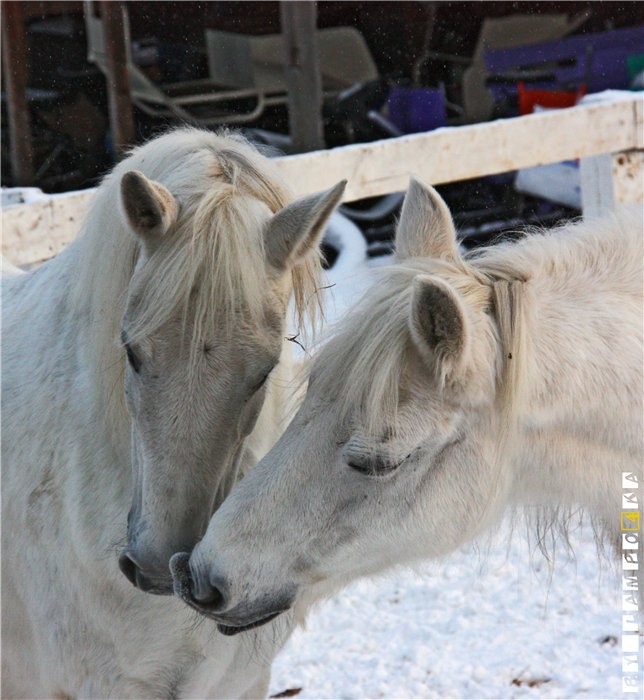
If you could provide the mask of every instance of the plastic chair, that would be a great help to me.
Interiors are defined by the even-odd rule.
[[[205,31],[210,78],[238,88],[254,89],[265,94],[283,94],[286,101],[287,85],[285,71],[286,55],[283,34],[254,36],[209,29]],[[373,81],[380,77],[368,46],[359,31],[351,27],[334,27],[317,30],[318,55],[323,88],[326,96],[331,96],[358,83]]]
[[[250,122],[258,118],[264,110],[267,102],[263,94],[255,89],[222,90],[221,85],[209,80],[200,80],[159,86],[150,80],[133,62],[131,54],[129,22],[127,10],[124,6],[124,27],[126,38],[126,60],[133,103],[146,114],[154,117],[173,118],[199,126],[210,126],[222,124],[237,124]],[[87,36],[88,60],[96,65],[107,76],[107,60],[102,20],[96,9],[102,4],[89,0],[84,0],[84,14]],[[201,114],[198,109],[215,108],[219,104],[250,99],[255,99],[255,104],[252,110],[240,113],[232,112],[214,114]]]

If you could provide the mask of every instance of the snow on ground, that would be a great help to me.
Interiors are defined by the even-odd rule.
[[[271,695],[292,688],[302,688],[297,698],[331,699],[402,698],[500,699],[505,698],[600,698],[606,700],[628,697],[621,694],[621,597],[616,573],[609,563],[600,565],[590,527],[575,534],[575,562],[559,550],[553,573],[540,554],[532,554],[525,534],[515,531],[508,547],[508,528],[503,528],[488,548],[465,548],[439,564],[427,564],[416,572],[400,569],[379,580],[360,580],[313,611],[304,630],[297,630],[273,666]]]
[[[600,562],[590,527],[573,534],[576,561],[569,560],[563,547],[558,548],[556,564],[552,572],[541,555],[532,553],[523,528],[517,527],[511,538],[507,523],[484,547],[463,549],[441,563],[427,564],[415,571],[398,570],[381,579],[359,581],[311,612],[306,630],[297,630],[274,664],[270,694],[301,688],[298,699],[431,698],[473,700],[514,698],[615,699],[629,696],[621,694],[621,595],[617,575],[609,562]],[[329,271],[328,321],[332,323],[364,293],[373,279],[373,268],[391,260],[376,259],[365,265],[365,250],[350,223],[338,222],[341,267]]]

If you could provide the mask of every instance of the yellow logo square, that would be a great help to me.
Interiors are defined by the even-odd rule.
[[[621,514],[621,531],[640,531],[640,511],[623,511]]]

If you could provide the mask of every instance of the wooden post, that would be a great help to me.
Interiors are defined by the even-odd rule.
[[[110,122],[114,146],[117,151],[121,152],[134,143],[135,133],[130,84],[127,66],[127,57],[129,49],[125,32],[124,11],[124,4],[119,1],[100,2],[105,43]]]
[[[292,1],[282,0],[280,4],[281,24],[286,53],[286,74],[288,90],[289,118],[289,131],[295,150],[300,152],[324,149],[324,142],[321,112],[322,104],[322,90],[316,30],[317,9],[316,2],[309,0],[298,0]]]
[[[620,207],[639,204],[644,205],[644,150],[635,149],[613,154],[604,154],[582,159],[580,163],[580,171],[582,203],[584,217],[594,218],[617,211]]]
[[[27,96],[27,85],[29,69],[28,55],[24,23],[22,2],[2,0],[2,47],[5,87],[8,100],[7,106],[12,174],[14,185],[21,186],[34,184],[33,151],[31,137],[31,121]]]

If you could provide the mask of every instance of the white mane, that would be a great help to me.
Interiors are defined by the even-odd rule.
[[[80,313],[86,313],[89,300],[90,314],[96,325],[95,347],[87,350],[93,353],[106,391],[121,406],[120,392],[115,390],[122,378],[123,364],[122,353],[118,352],[119,325],[124,311],[129,283],[135,267],[140,241],[128,228],[118,206],[120,180],[125,171],[138,170],[167,187],[177,198],[180,208],[178,223],[155,252],[143,271],[146,293],[139,303],[137,325],[129,331],[132,339],[141,338],[157,329],[179,307],[186,307],[189,301],[195,310],[193,347],[199,346],[207,329],[238,317],[240,312],[251,318],[265,309],[262,299],[267,286],[263,228],[267,215],[278,211],[291,201],[291,194],[275,165],[262,156],[238,134],[223,132],[217,134],[192,128],[180,128],[133,150],[104,180],[87,215],[77,243],[79,267],[70,301]],[[318,297],[315,293],[320,260],[313,253],[295,266],[292,272],[293,292],[300,326],[307,313],[315,320]]]
[[[613,219],[613,226],[607,231],[606,222],[575,222],[545,231],[532,230],[529,235],[517,242],[502,243],[474,251],[454,262],[442,259],[416,258],[379,270],[379,278],[353,312],[340,323],[335,333],[323,348],[314,379],[324,383],[324,393],[337,398],[338,406],[345,417],[351,412],[358,412],[358,418],[371,430],[377,430],[395,415],[399,400],[398,391],[406,353],[411,341],[408,320],[414,278],[420,274],[432,274],[441,277],[456,289],[468,306],[489,312],[495,320],[497,336],[488,340],[500,350],[496,381],[498,406],[505,416],[499,442],[499,454],[505,454],[532,382],[532,354],[530,348],[530,296],[535,293],[533,280],[558,280],[558,284],[575,287],[577,278],[590,276],[599,283],[616,284],[605,271],[621,267],[641,279],[641,243],[635,235],[630,235],[632,249],[624,256],[623,240],[626,232],[638,231],[627,216]],[[444,388],[446,377],[438,377],[438,386]],[[627,281],[624,289],[634,287]]]
[[[414,280],[418,275],[436,275],[448,282],[470,306],[480,310],[497,307],[496,315],[502,325],[502,334],[507,343],[516,334],[509,328],[512,322],[516,323],[515,315],[514,296],[502,291],[506,285],[487,275],[463,260],[452,261],[430,258],[412,258],[378,271],[378,279],[355,309],[339,325],[335,333],[321,351],[321,358],[311,380],[323,382],[327,394],[337,398],[342,415],[347,418],[350,412],[371,432],[376,432],[390,420],[394,419],[399,402],[399,387],[411,340],[409,316]],[[448,377],[442,374],[436,377],[438,389],[444,389],[449,382]],[[493,338],[488,338],[490,346],[495,342]]]

